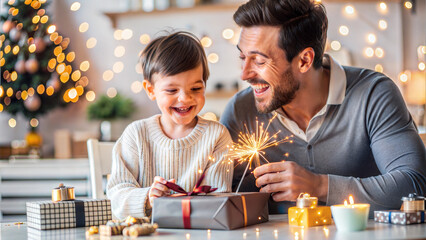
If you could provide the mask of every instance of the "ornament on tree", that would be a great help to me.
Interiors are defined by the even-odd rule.
[[[31,96],[30,96],[24,101],[24,105],[27,109],[28,110],[32,112],[36,111],[40,108],[41,104],[41,101],[39,96],[35,94]]]
[[[33,74],[37,72],[39,68],[39,63],[36,58],[31,58],[25,62],[25,68],[28,73]]]
[[[11,39],[16,42],[20,39],[22,34],[21,31],[14,27],[10,30],[9,34],[10,38]]]
[[[34,43],[36,47],[36,48],[35,52],[38,53],[43,52],[45,50],[46,46],[46,44],[44,40],[43,39],[43,38],[38,37],[34,39]]]
[[[25,59],[20,57],[20,58],[16,63],[14,67],[17,73],[21,74],[25,73]]]
[[[14,25],[12,21],[11,20],[7,20],[3,23],[2,30],[3,28],[3,32],[8,33],[9,33],[9,32],[13,27],[14,29]]]
[[[61,84],[57,75],[55,74],[53,74],[51,79],[48,80],[46,84],[48,88],[49,86],[53,87],[54,91],[57,91],[60,87]]]

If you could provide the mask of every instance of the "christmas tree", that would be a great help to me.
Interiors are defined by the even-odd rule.
[[[59,106],[65,106],[69,103],[78,101],[88,83],[88,78],[81,75],[90,67],[87,61],[80,63],[80,69],[73,68],[72,63],[75,59],[75,52],[66,50],[71,40],[62,36],[56,30],[56,26],[50,23],[50,19],[46,12],[47,0],[10,0],[4,4],[8,10],[1,15],[2,26],[0,30],[0,59],[1,75],[0,98],[0,112],[5,111],[13,115],[22,114],[29,120],[37,117]]]

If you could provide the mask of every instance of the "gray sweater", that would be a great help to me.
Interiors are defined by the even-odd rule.
[[[342,204],[351,193],[358,203],[371,203],[370,210],[385,209],[399,209],[402,197],[414,192],[422,195],[426,195],[426,159],[425,148],[419,136],[399,90],[392,80],[382,74],[369,70],[351,67],[344,67],[347,79],[345,98],[341,105],[332,105],[326,114],[325,119],[315,136],[308,143],[294,136],[294,143],[284,143],[276,147],[269,148],[265,152],[266,158],[271,162],[277,162],[285,159],[296,162],[303,167],[315,173],[322,174],[328,174],[329,185],[326,205]],[[256,117],[266,124],[273,114],[259,114],[256,110],[252,88],[250,87],[235,95],[228,104],[220,121],[228,128],[234,141],[238,140],[238,133],[243,130],[243,124],[247,124],[249,131],[254,131]],[[292,135],[279,120],[275,119],[269,128],[270,133],[274,133],[280,130],[279,138]],[[240,191],[258,191],[253,174],[248,173],[243,182]],[[270,200],[270,213],[286,213],[288,207],[295,204],[288,202],[277,203]],[[246,165],[237,165],[234,171],[233,189],[235,189],[241,178]],[[288,152],[289,157],[282,156]]]

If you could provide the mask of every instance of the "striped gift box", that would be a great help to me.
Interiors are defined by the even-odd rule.
[[[27,223],[29,227],[41,230],[56,229],[70,228],[90,226],[96,226],[106,224],[108,220],[112,220],[111,205],[110,200],[106,199],[101,200],[93,199],[88,200],[77,200],[56,202],[48,201],[28,202],[26,203],[27,213]]]

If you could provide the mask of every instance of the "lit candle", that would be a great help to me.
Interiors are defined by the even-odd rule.
[[[331,206],[331,212],[337,228],[340,231],[361,231],[365,229],[367,225],[370,206],[370,204],[355,204],[352,196],[350,194],[349,199],[349,205],[345,199],[344,204],[340,205],[335,205]]]

